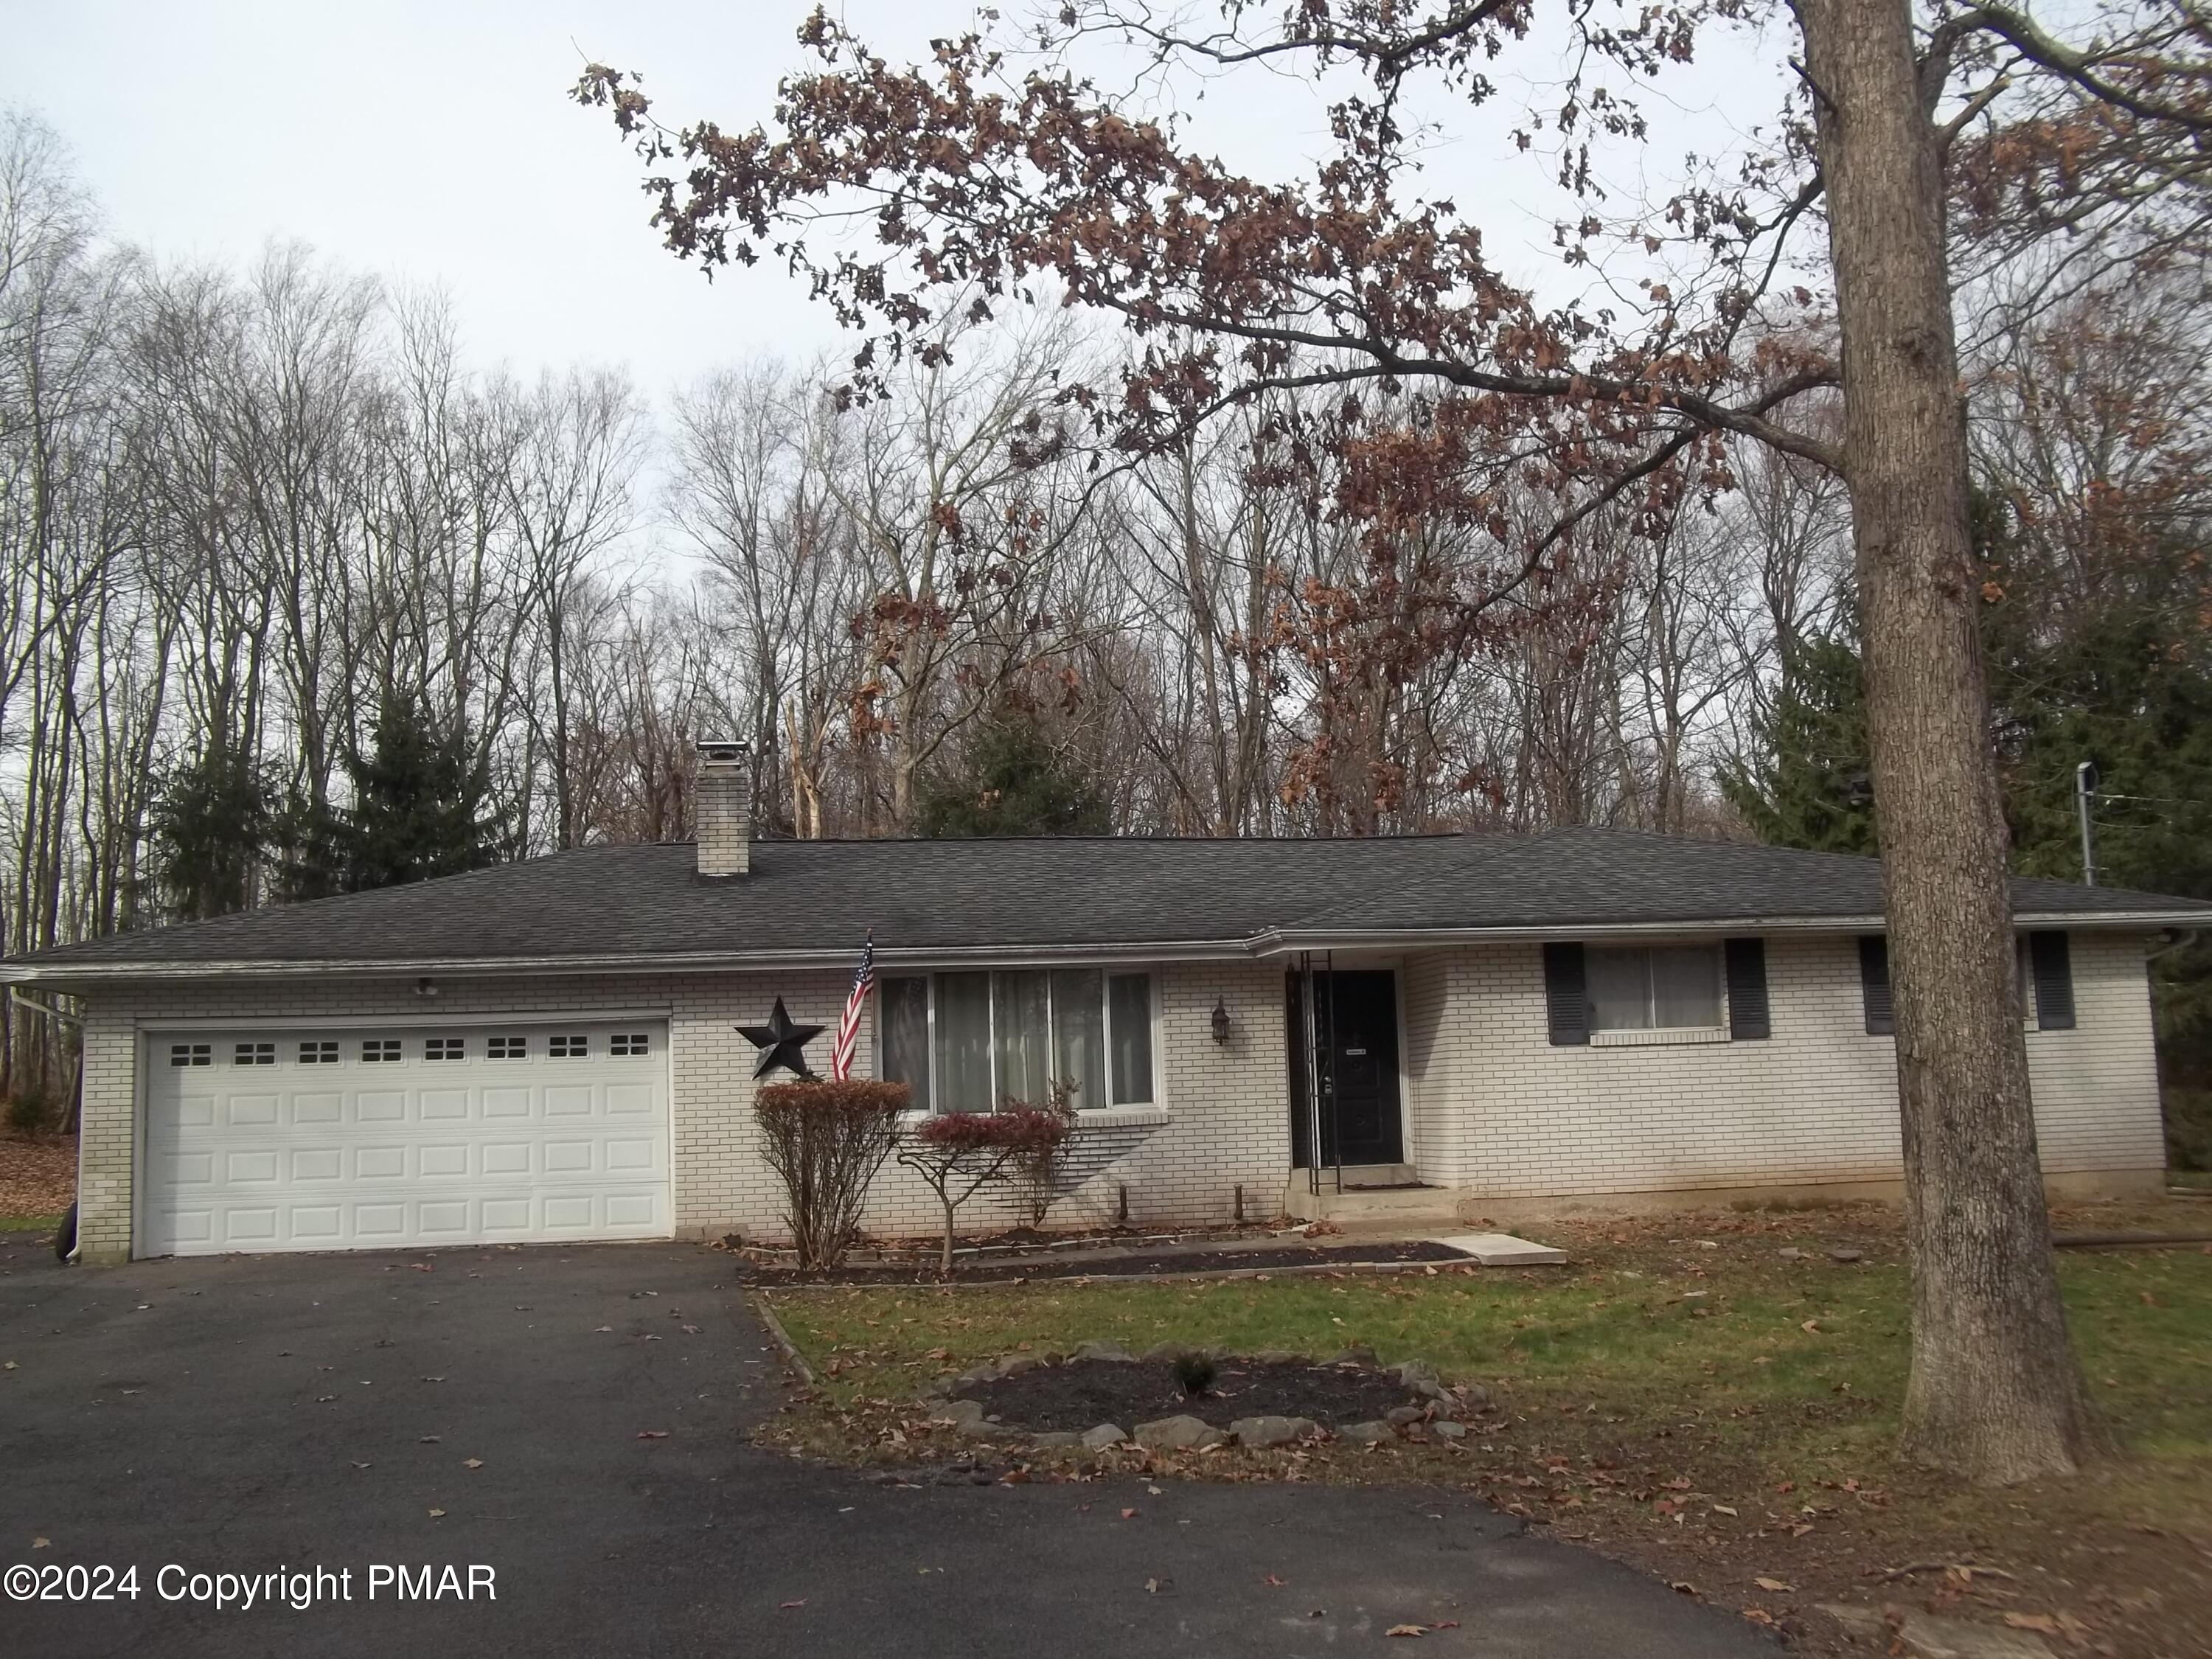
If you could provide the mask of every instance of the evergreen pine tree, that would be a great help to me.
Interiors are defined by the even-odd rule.
[[[328,850],[313,855],[345,890],[359,890],[417,881],[483,867],[513,855],[501,814],[488,809],[489,765],[471,757],[465,732],[443,728],[410,693],[388,695],[380,707],[370,752],[349,763],[354,802],[325,831]]]
[[[996,713],[974,734],[959,766],[927,779],[919,794],[915,824],[921,834],[934,838],[994,836],[1061,836],[1108,833],[1108,802],[1094,781],[1050,742],[1032,714],[1011,706]]]
[[[1859,653],[1847,623],[1831,635],[1808,636],[1795,652],[1773,709],[1755,728],[1759,760],[1723,769],[1720,781],[1723,794],[1763,842],[1769,844],[1869,855],[1876,851],[1867,723]]]
[[[155,884],[168,910],[176,920],[204,919],[247,908],[256,901],[255,876],[270,851],[276,828],[267,769],[256,760],[240,755],[229,743],[220,740],[164,776],[149,815]]]

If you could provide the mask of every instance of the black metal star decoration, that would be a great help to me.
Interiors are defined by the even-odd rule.
[[[766,1076],[781,1066],[805,1081],[814,1077],[805,1059],[804,1046],[824,1029],[823,1025],[795,1024],[789,1017],[780,995],[775,1000],[769,1020],[765,1026],[737,1028],[762,1053],[754,1074],[756,1081]]]

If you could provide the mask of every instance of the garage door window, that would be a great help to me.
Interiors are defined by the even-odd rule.
[[[211,1045],[205,1043],[179,1043],[172,1045],[170,1050],[170,1064],[173,1066],[211,1066]]]
[[[339,1063],[339,1043],[335,1040],[317,1040],[300,1042],[297,1057],[299,1063],[306,1065]]]
[[[425,1046],[425,1058],[431,1061],[459,1060],[465,1059],[466,1048],[465,1039],[456,1037],[434,1037],[427,1040]]]
[[[240,1066],[273,1066],[276,1062],[276,1044],[272,1042],[240,1042],[234,1045],[234,1063]]]
[[[588,1038],[582,1035],[564,1035],[552,1036],[549,1042],[549,1054],[555,1059],[581,1059],[588,1056]]]
[[[402,1060],[402,1044],[398,1039],[367,1039],[362,1042],[361,1058],[366,1063],[392,1063]]]
[[[493,1060],[520,1060],[527,1057],[527,1039],[521,1036],[494,1036],[488,1040],[488,1056]]]
[[[635,1057],[646,1055],[649,1050],[648,1035],[642,1033],[617,1033],[611,1037],[611,1053],[617,1057]]]

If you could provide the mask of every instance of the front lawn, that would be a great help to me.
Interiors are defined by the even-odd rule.
[[[1813,1601],[1934,1599],[1956,1610],[2052,1621],[2124,1652],[2212,1651],[2183,1607],[2212,1592],[2212,1251],[2065,1252],[2063,1279],[2090,1384],[2130,1455],[2086,1480],[2027,1492],[1967,1494],[1895,1462],[1890,1453],[1908,1359],[1904,1267],[1892,1216],[1864,1212],[1534,1230],[1576,1252],[1572,1267],[1400,1276],[957,1289],[876,1288],[776,1294],[771,1304],[821,1380],[774,1432],[792,1444],[841,1457],[890,1461],[951,1455],[909,1403],[930,1379],[1022,1346],[1041,1351],[1108,1337],[1140,1349],[1164,1340],[1325,1354],[1363,1340],[1387,1360],[1423,1357],[1451,1380],[1482,1382],[1500,1405],[1464,1445],[1358,1451],[1340,1445],[1260,1467],[1294,1479],[1444,1480],[1787,1628],[1815,1648],[1841,1641]],[[2203,1228],[2203,1206],[2180,1200],[2127,1213],[2077,1212],[2062,1226]],[[1189,1462],[1199,1474],[1249,1474],[1254,1461],[1220,1452]]]

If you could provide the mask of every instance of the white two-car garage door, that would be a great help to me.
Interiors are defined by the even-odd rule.
[[[667,1034],[665,1022],[600,1018],[477,1025],[153,1032],[149,1038],[138,1255],[178,1255],[671,1236],[672,1230]]]

